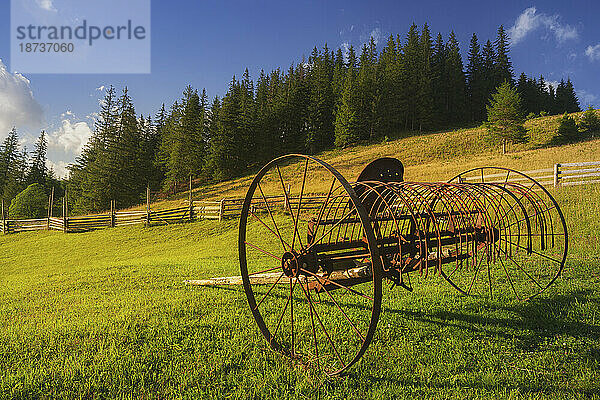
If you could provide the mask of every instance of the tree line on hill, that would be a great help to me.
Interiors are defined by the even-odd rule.
[[[481,123],[487,118],[487,106],[492,93],[505,81],[520,92],[522,113],[551,114],[579,111],[579,106],[571,80],[561,81],[556,90],[541,77],[537,80],[522,74],[516,83],[509,53],[509,40],[503,26],[499,27],[494,41],[488,40],[481,46],[477,35],[472,35],[465,67],[454,31],[445,40],[439,32],[434,38],[427,23],[420,28],[413,23],[405,37],[390,35],[380,52],[372,38],[360,48],[360,54],[351,46],[345,55],[340,48],[333,52],[325,44],[321,50],[315,47],[309,57],[283,71],[279,68],[269,73],[262,71],[254,82],[246,69],[240,79],[233,77],[224,96],[209,100],[205,92],[188,86],[180,99],[167,108],[163,105],[155,116],[138,116],[126,87],[120,95],[112,86],[107,91],[91,138],[74,164],[70,165],[69,196],[77,212],[105,210],[113,198],[121,208],[143,201],[146,185],[154,190],[174,188],[190,176],[203,181],[219,181],[236,177],[279,155],[295,152],[314,154],[333,147],[344,148],[360,142]]]
[[[35,143],[33,152],[28,152],[26,148],[22,148],[19,144],[19,140],[16,128],[12,128],[0,146],[0,195],[5,205],[5,214],[11,205],[11,216],[20,217],[19,213],[14,212],[20,208],[10,203],[16,196],[30,186],[34,186],[37,198],[40,192],[47,202],[46,193],[50,193],[54,186],[57,198],[63,195],[62,183],[55,176],[54,172],[48,169],[46,164],[47,158],[47,139],[46,134],[43,130]],[[36,211],[35,216],[39,216]]]

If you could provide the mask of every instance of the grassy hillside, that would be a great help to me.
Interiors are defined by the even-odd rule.
[[[203,288],[184,286],[182,280],[237,274],[237,221],[214,222],[209,221],[150,228],[135,226],[77,234],[42,232],[0,236],[0,398],[417,398],[591,398],[600,393],[600,275],[597,268],[600,261],[600,185],[553,191],[566,216],[571,240],[568,261],[562,278],[543,295],[530,302],[517,302],[507,293],[494,298],[462,297],[438,276],[417,279],[414,293],[384,287],[384,308],[373,344],[347,377],[329,379],[295,365],[270,350],[255,325],[241,288]],[[407,164],[406,179],[442,179],[468,167],[492,164],[528,169],[549,166],[557,161],[600,160],[600,140],[557,148],[519,149],[504,157],[488,146],[479,152],[485,141],[479,128],[389,141],[380,145],[362,146],[342,152],[329,152],[322,156],[349,178],[355,176],[366,162],[380,156],[397,156]],[[216,198],[244,194],[250,177],[202,189],[202,196]],[[529,123],[556,123],[552,117]]]
[[[503,166],[521,170],[548,168],[559,162],[593,161],[600,160],[600,138],[570,145],[556,146],[550,145],[556,134],[561,116],[546,116],[527,121],[525,126],[531,139],[526,144],[508,145],[509,154],[503,155],[499,144],[491,143],[484,128],[480,127],[462,129],[446,132],[439,132],[386,140],[380,142],[356,146],[348,149],[328,151],[315,156],[331,164],[350,181],[354,180],[366,164],[379,157],[396,157],[405,164],[405,180],[418,181],[435,181],[446,180],[467,169],[483,166]],[[200,200],[219,200],[225,197],[243,197],[255,171],[250,171],[249,176],[229,181],[200,187],[194,191],[194,198]],[[188,198],[185,193],[171,199],[153,204],[156,209],[172,207]],[[316,185],[312,190],[326,192],[326,181],[321,185]],[[577,118],[580,113],[570,114]]]

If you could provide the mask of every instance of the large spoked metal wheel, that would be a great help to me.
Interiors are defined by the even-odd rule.
[[[245,197],[239,225],[239,260],[244,288],[252,314],[260,330],[272,348],[293,359],[329,374],[339,374],[351,366],[363,355],[374,335],[381,308],[381,261],[369,217],[353,189],[339,173],[325,162],[306,155],[287,155],[271,161],[256,175]]]
[[[544,291],[560,276],[565,264],[568,248],[568,235],[565,220],[560,207],[550,193],[539,183],[527,175],[510,169],[497,167],[485,167],[468,170],[452,178],[449,182],[468,195],[462,196],[465,202],[472,202],[465,207],[483,211],[472,217],[477,218],[476,225],[487,232],[491,232],[492,239],[473,248],[473,263],[461,266],[461,271],[450,265],[443,267],[441,273],[456,289],[465,294],[486,293],[497,295],[508,293],[522,300],[530,299]]]

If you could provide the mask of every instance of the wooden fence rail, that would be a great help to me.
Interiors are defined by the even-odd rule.
[[[49,199],[48,217],[39,219],[9,219],[3,200],[0,225],[2,233],[43,230],[55,230],[65,232],[81,232],[118,226],[139,225],[169,225],[186,221],[206,219],[219,220],[240,217],[244,198],[226,198],[219,201],[193,201],[190,182],[190,190],[187,205],[161,210],[151,210],[149,189],[147,193],[146,210],[136,211],[117,211],[113,200],[109,213],[72,217],[68,216],[68,202],[63,198],[62,217],[54,217],[51,211],[54,200],[53,192]],[[555,164],[553,168],[549,168],[526,171],[522,172],[533,178],[544,186],[557,187],[600,183],[600,161],[592,162],[564,163]],[[298,197],[280,195],[267,197],[263,199],[254,199],[251,205],[251,212],[267,212],[267,205],[271,209],[297,209],[299,201]],[[305,195],[302,199],[302,210],[318,209],[326,196],[313,195]],[[496,173],[482,176],[486,182],[503,182],[507,173]],[[511,175],[510,180],[515,182],[527,180],[526,178]],[[482,177],[465,177],[466,183]]]

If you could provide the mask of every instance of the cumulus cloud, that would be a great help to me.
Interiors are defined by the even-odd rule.
[[[345,63],[346,62],[348,61],[349,51],[350,47],[350,43],[346,41],[347,42],[343,42],[340,46]]]
[[[592,61],[600,60],[600,43],[592,47],[591,45],[587,47],[585,53],[589,58]]]
[[[553,33],[557,41],[561,43],[567,40],[578,38],[578,33],[576,28],[567,24],[561,24],[559,15],[549,15],[542,13],[537,13],[536,7],[531,7],[524,10],[515,21],[514,25],[510,28],[508,32],[511,39],[511,43],[514,45],[521,41],[530,33],[540,28],[547,30]]]
[[[373,38],[375,44],[377,45],[379,42],[381,38],[381,30],[380,28],[376,28],[372,30],[370,34],[370,38]]]
[[[41,126],[43,118],[43,112],[42,108],[33,95],[30,85],[30,81],[25,77],[18,73],[10,74],[0,58],[0,138],[4,138],[14,125],[18,128],[25,126],[36,130]]]
[[[596,95],[585,90],[578,90],[577,92],[577,96],[580,101],[580,103],[583,109],[589,105],[598,106],[600,98]]]
[[[545,81],[546,83],[546,87],[549,89],[551,86],[555,91],[560,83],[557,81]]]
[[[53,171],[55,176],[56,177],[60,179],[67,178],[69,174],[68,167],[69,164],[64,161],[62,161],[54,162],[50,160],[46,160],[46,165],[48,169]]]
[[[48,134],[48,145],[50,149],[58,150],[67,153],[79,155],[92,134],[92,132],[88,124],[82,121],[75,121],[71,118],[66,118],[62,120],[59,128]]]
[[[36,0],[37,5],[44,10],[49,11],[55,12],[57,11],[53,4],[53,1],[51,0]]]

